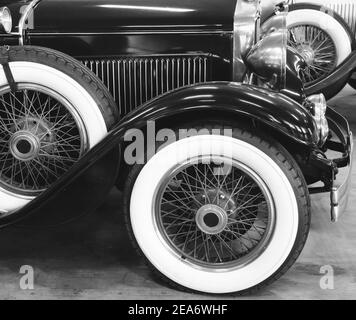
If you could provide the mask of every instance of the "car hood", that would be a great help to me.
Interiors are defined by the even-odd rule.
[[[0,7],[5,6],[13,5],[15,4],[19,4],[23,5],[29,2],[28,0],[0,0]]]
[[[34,19],[35,31],[50,32],[97,32],[104,31],[108,32],[122,31],[136,29],[141,30],[158,29],[179,30],[184,29],[232,30],[235,9],[237,0],[151,0],[42,0],[35,11]]]

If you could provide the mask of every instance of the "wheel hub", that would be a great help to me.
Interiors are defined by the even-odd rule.
[[[298,46],[298,50],[301,55],[308,65],[312,65],[314,64],[315,56],[315,52],[313,48],[310,45],[306,44],[301,44]]]
[[[45,121],[41,119],[34,117],[30,117],[26,118],[21,118],[16,124],[12,126],[12,130],[14,133],[9,141],[9,148],[12,155],[17,159],[21,161],[29,161],[35,159],[39,154],[41,149],[48,153],[52,151],[53,148],[50,144],[55,142],[55,134],[51,132],[51,123]],[[45,143],[44,147],[41,143]]]
[[[29,161],[34,159],[38,156],[41,144],[37,136],[32,133],[28,131],[19,131],[14,134],[11,138],[9,142],[9,148],[12,155],[17,159],[21,161]]]
[[[0,146],[0,187],[7,190],[15,195],[36,196],[45,190],[56,181],[76,163],[88,146],[87,133],[83,120],[77,112],[76,108],[54,91],[40,86],[19,83],[17,92],[6,91],[1,94],[1,105],[0,138],[3,142]]]
[[[256,257],[265,247],[270,238],[273,225],[273,219],[272,199],[266,186],[256,173],[240,162],[234,161],[230,172],[226,175],[215,175],[216,162],[222,163],[225,158],[216,157],[213,161],[210,154],[204,157],[190,159],[189,164],[179,164],[165,179],[157,191],[155,207],[155,218],[157,225],[157,230],[173,251],[183,259],[199,266],[213,270],[234,267],[247,263]],[[204,162],[210,160],[209,164]]]
[[[228,215],[226,211],[222,208],[216,205],[212,204],[208,204],[203,206],[197,211],[196,218],[196,223],[199,229],[206,234],[214,235],[223,232],[227,225],[228,221]]]
[[[302,79],[305,84],[308,85],[314,84],[330,74],[334,70],[337,65],[338,55],[335,43],[329,34],[324,30],[318,27],[307,24],[303,24],[290,28],[288,45],[297,50],[304,59],[307,65],[302,75]]]
[[[27,117],[19,120],[17,124],[17,128],[20,128],[20,130],[27,131],[35,135],[41,139],[42,140],[49,141],[53,141],[55,136],[51,129],[54,125],[47,120],[34,117]]]
[[[201,203],[212,203],[226,209],[227,212],[231,212],[235,210],[236,208],[236,204],[233,197],[232,197],[230,193],[226,192],[225,190],[221,190],[217,188],[213,188],[215,189],[209,189],[199,193],[200,194],[196,195],[197,200]]]

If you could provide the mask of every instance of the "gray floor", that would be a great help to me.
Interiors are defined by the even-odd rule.
[[[0,299],[89,299],[204,299],[208,297],[187,294],[172,290],[158,282],[152,276],[132,251],[124,228],[120,210],[119,194],[113,192],[106,204],[93,215],[84,218],[73,224],[50,230],[33,229],[29,230],[11,228],[0,231]],[[314,196],[312,209],[313,217],[311,232],[305,249],[295,265],[285,276],[268,288],[249,298],[256,299],[356,299],[356,168],[353,170],[354,181],[348,211],[338,224],[332,224],[329,219],[328,196]],[[32,265],[35,271],[35,288],[31,291],[22,291],[19,286],[20,278],[19,270],[22,265]],[[347,116],[356,132],[356,96],[336,100],[337,105],[343,105],[338,109]],[[323,290],[320,286],[321,275],[320,270],[324,265],[331,265],[335,273],[333,290]]]

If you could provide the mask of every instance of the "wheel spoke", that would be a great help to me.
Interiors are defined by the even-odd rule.
[[[307,25],[300,25],[291,28],[289,31],[289,35],[288,44],[297,50],[305,59],[308,65],[302,76],[304,82],[308,85],[312,84],[322,79],[330,74],[334,70],[337,65],[337,53],[335,45],[329,34],[325,31],[315,26]]]
[[[212,162],[209,164],[192,162],[191,166],[187,164],[167,179],[161,195],[157,196],[158,202],[156,216],[159,231],[172,247],[182,257],[209,268],[217,268],[229,265],[238,265],[241,259],[246,258],[261,247],[270,232],[271,205],[260,185],[250,174],[236,164],[227,174],[217,175]],[[211,229],[206,225],[205,218],[199,218],[204,210],[218,212],[222,212],[222,220],[225,215],[226,222],[221,222],[221,229]],[[205,197],[205,201],[199,200]]]
[[[55,98],[47,88],[37,87],[35,89],[24,84],[18,84],[18,92],[6,91],[0,94],[0,104],[2,108],[0,112],[0,186],[20,194],[32,194],[36,195],[45,190],[73,166],[86,150],[84,125],[78,123],[81,119],[73,115],[76,111],[73,106],[68,105],[67,101]],[[24,141],[32,146],[27,151],[18,149],[18,141]]]

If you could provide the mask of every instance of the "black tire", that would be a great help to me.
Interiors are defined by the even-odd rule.
[[[60,52],[50,49],[32,46],[16,47],[3,48],[2,53],[8,57],[10,68],[17,86],[15,92],[10,89],[5,73],[1,73],[1,89],[0,130],[2,143],[0,147],[2,154],[0,158],[2,170],[0,174],[0,218],[7,217],[23,207],[48,188],[62,176],[89,150],[102,140],[118,121],[119,117],[118,109],[112,96],[102,82],[88,69],[78,61]]]
[[[344,19],[336,12],[331,9],[327,8],[323,6],[307,3],[296,3],[298,4],[293,4],[289,6],[289,11],[292,11],[304,9],[310,9],[319,11],[323,11],[333,16],[345,30],[348,33],[352,47],[354,50],[356,47],[356,40],[350,27]]]
[[[300,254],[306,242],[310,226],[310,198],[306,182],[300,169],[297,163],[284,147],[274,140],[263,137],[262,133],[253,134],[247,131],[239,129],[233,129],[233,137],[256,147],[273,159],[283,171],[288,179],[293,189],[298,204],[299,218],[299,223],[297,235],[292,249],[288,257],[276,272],[262,282],[244,290],[234,292],[240,295],[249,294],[261,289],[275,281],[283,275],[294,263]],[[145,256],[139,245],[134,233],[131,221],[130,213],[131,195],[136,181],[145,165],[136,165],[131,168],[128,176],[124,190],[124,210],[126,225],[133,246],[155,275],[165,283],[174,288],[189,292],[216,293],[193,289],[174,282],[153,266],[149,259]],[[210,133],[212,129],[222,129],[221,125],[210,125],[200,126],[198,128],[209,128]],[[229,294],[233,292],[223,292]],[[156,146],[158,151],[159,145]],[[196,128],[196,126],[191,127]]]
[[[118,109],[113,97],[103,83],[96,75],[77,60],[61,52],[48,48],[33,46],[13,46],[15,47],[10,47],[8,53],[10,62],[23,61],[33,62],[47,65],[59,70],[72,78],[84,87],[96,102],[104,118],[108,131],[119,121],[119,114]]]
[[[350,78],[348,84],[349,82],[349,84],[352,88],[356,90],[356,73],[353,73]]]
[[[305,3],[300,3],[296,4],[289,5],[289,12],[292,12],[304,10],[311,10],[321,12],[332,17],[336,21],[340,28],[340,30],[345,30],[345,37],[343,34],[340,39],[348,38],[349,46],[344,42],[345,47],[343,50],[340,45],[340,41],[336,44],[337,38],[335,33],[332,35],[325,32],[331,39],[334,45],[335,55],[335,61],[330,58],[330,56],[322,58],[320,56],[319,59],[324,59],[323,63],[320,61],[316,62],[313,57],[313,62],[308,63],[308,67],[305,73],[305,84],[306,90],[310,89],[329,76],[347,57],[346,52],[351,53],[355,46],[355,38],[350,27],[340,15],[332,10],[323,6]],[[296,50],[306,50],[306,56],[309,57],[312,51],[314,57],[314,50],[319,51],[319,53],[323,55],[327,51],[320,50],[321,47],[316,43],[309,44],[307,41],[306,49],[299,49],[300,45],[296,46]],[[339,82],[343,82],[345,86],[348,79],[346,78]],[[313,28],[318,26],[311,24]],[[302,15],[300,19],[304,19]],[[302,57],[303,53],[301,53]]]

